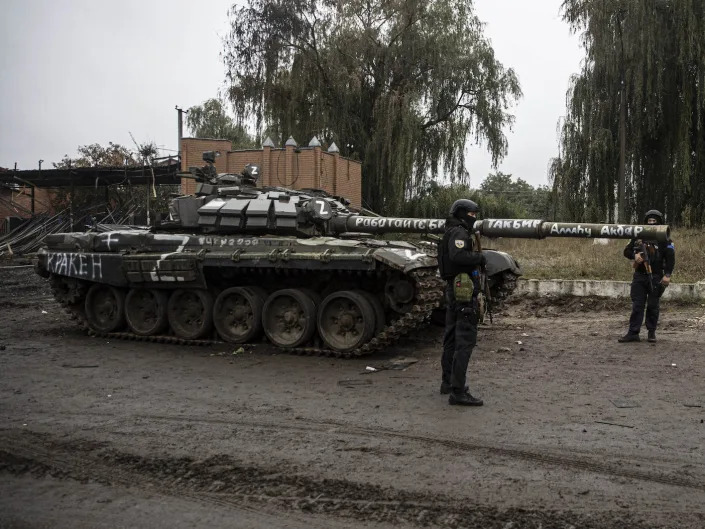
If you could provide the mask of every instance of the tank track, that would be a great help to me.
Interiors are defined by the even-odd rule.
[[[289,354],[302,355],[316,355],[340,358],[351,358],[369,355],[391,345],[429,319],[433,309],[438,307],[443,297],[445,282],[436,275],[437,268],[420,269],[409,272],[408,276],[415,281],[417,287],[412,309],[385,327],[369,341],[357,349],[347,352],[340,352],[325,348],[317,347],[278,348],[278,350]],[[100,333],[90,328],[82,301],[85,297],[86,287],[77,281],[66,283],[62,277],[51,276],[52,290],[56,300],[75,321],[91,336],[103,338],[140,341],[168,344],[206,346],[227,343],[220,340],[196,339],[186,339],[168,335],[142,336],[129,332]]]
[[[519,276],[511,272],[506,271],[502,273],[502,279],[495,285],[491,288],[492,300],[495,308],[501,308],[509,296],[511,296],[517,286],[517,281]]]

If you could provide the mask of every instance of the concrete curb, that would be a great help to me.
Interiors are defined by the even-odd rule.
[[[517,283],[516,294],[535,295],[561,295],[581,297],[588,296],[598,296],[614,298],[630,297],[630,282],[624,281],[592,280],[563,280],[559,279],[545,280],[530,279],[526,280],[520,279]],[[663,299],[674,299],[705,300],[705,280],[697,283],[681,284],[673,283],[668,287],[663,295]]]

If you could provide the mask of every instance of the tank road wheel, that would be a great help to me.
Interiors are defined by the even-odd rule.
[[[415,293],[414,285],[406,279],[398,278],[389,281],[385,286],[385,296],[391,308],[396,312],[402,315],[410,311],[412,307],[412,303]]]
[[[264,332],[271,343],[280,347],[291,348],[301,346],[310,340],[315,332],[316,324],[316,306],[312,298],[300,290],[294,289],[284,289],[275,292],[268,297],[263,309],[263,318]]]
[[[125,322],[124,312],[125,300],[125,295],[123,291],[110,285],[96,283],[91,286],[88,291],[85,302],[85,306],[86,318],[90,327],[96,331],[106,333],[117,331],[124,326]]]
[[[356,290],[355,292],[359,293],[365,297],[372,307],[375,315],[375,324],[374,335],[376,335],[383,330],[386,324],[386,317],[384,307],[379,298],[370,292],[362,290]]]
[[[376,327],[375,312],[371,304],[363,294],[353,291],[339,291],[331,294],[323,300],[318,313],[318,331],[320,336],[331,349],[342,352],[346,352],[354,350],[361,346],[371,339]]]
[[[221,338],[227,342],[244,343],[256,339],[262,331],[262,312],[265,296],[258,288],[233,287],[222,291],[215,300],[213,315],[214,324]]]
[[[204,290],[190,289],[180,289],[172,293],[167,306],[168,321],[171,328],[177,336],[186,339],[196,339],[202,337],[211,330],[213,322],[213,300],[211,294]]]
[[[167,308],[168,300],[168,296],[166,292],[160,290],[152,289],[136,288],[129,291],[126,297],[125,304],[125,314],[128,326],[136,334],[142,336],[151,336],[159,334],[166,330],[168,326]]]

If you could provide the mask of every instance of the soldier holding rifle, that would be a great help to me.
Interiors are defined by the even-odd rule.
[[[651,241],[632,239],[625,249],[623,254],[629,259],[633,259],[634,273],[631,288],[632,311],[629,322],[629,329],[627,334],[618,339],[619,343],[640,341],[639,333],[644,319],[644,311],[649,342],[655,342],[657,337],[655,333],[659,316],[659,307],[660,297],[668,286],[675,263],[675,252],[672,241],[655,243]],[[644,223],[652,225],[657,224],[663,225],[663,215],[657,210],[649,210],[645,215]]]
[[[466,374],[471,354],[477,342],[478,324],[480,309],[481,283],[481,271],[487,260],[473,240],[472,233],[479,207],[475,202],[467,199],[459,199],[453,203],[446,223],[444,236],[439,243],[438,254],[439,268],[441,277],[446,280],[446,321],[443,345],[441,394],[449,394],[449,405],[481,406],[484,401],[471,395],[466,384]]]

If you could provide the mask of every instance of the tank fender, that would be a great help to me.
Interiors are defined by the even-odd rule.
[[[482,252],[487,261],[486,264],[487,275],[492,276],[507,271],[512,273],[518,276],[523,274],[523,273],[519,264],[511,255],[505,252],[494,250],[483,250]]]
[[[93,245],[92,250],[96,252],[117,253],[134,248],[139,248],[151,242],[149,232],[145,230],[119,230],[95,234],[92,241]]]
[[[44,243],[45,247],[52,251],[92,251],[94,239],[96,234],[92,232],[76,232],[74,233],[60,233],[47,235],[44,239]]]
[[[381,248],[374,250],[372,257],[376,260],[394,269],[402,271],[406,273],[419,268],[437,268],[437,259],[429,255],[423,251],[415,247],[413,248]]]

